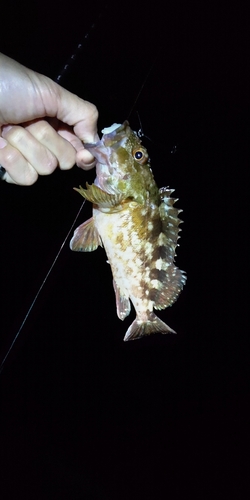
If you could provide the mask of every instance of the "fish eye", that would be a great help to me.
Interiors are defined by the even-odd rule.
[[[138,148],[133,150],[133,156],[136,161],[140,164],[144,164],[146,163],[148,159],[148,155],[146,150],[143,148]]]
[[[136,157],[134,158],[138,160],[141,159],[143,157],[143,153],[141,151],[137,151],[134,156]]]

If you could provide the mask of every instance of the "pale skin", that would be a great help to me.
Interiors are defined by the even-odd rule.
[[[86,170],[94,166],[94,158],[84,147],[84,142],[96,142],[98,138],[97,131],[97,123],[98,113],[95,106],[64,89],[46,76],[33,71],[4,55],[0,53],[0,164],[6,171],[4,178],[7,182],[23,185],[31,185],[37,180],[38,176],[51,174],[58,166],[63,170],[71,169],[75,164]]]

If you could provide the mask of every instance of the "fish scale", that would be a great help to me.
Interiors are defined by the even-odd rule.
[[[84,145],[97,159],[96,171],[97,175],[94,184],[77,189],[83,197],[93,203],[93,217],[77,228],[70,243],[71,250],[80,251],[93,251],[100,245],[105,248],[112,271],[118,317],[122,320],[130,313],[130,300],[136,310],[136,318],[127,331],[124,340],[133,340],[155,332],[168,333],[176,333],[153,313],[153,309],[163,309],[173,304],[184,286],[186,279],[185,273],[175,266],[174,261],[178,237],[180,220],[178,216],[181,211],[174,207],[175,199],[170,196],[174,192],[168,188],[158,189],[154,179],[146,149],[142,146],[140,138],[130,128],[127,121],[122,125],[114,124],[111,128],[104,129],[102,138],[98,143]]]

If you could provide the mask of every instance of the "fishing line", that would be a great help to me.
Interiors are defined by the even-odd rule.
[[[58,259],[65,244],[77,220],[84,205],[85,201],[84,199],[71,226],[61,246],[52,263],[30,305],[19,328],[6,353],[1,363],[0,368],[0,375],[4,367],[6,361],[20,334],[43,288]],[[94,30],[96,28],[108,7],[108,2],[104,6],[97,19],[94,23],[92,23],[89,29],[85,34],[83,42],[78,44],[76,49],[62,69],[54,80],[57,83],[61,83],[62,78],[63,78],[77,58],[79,54],[85,45],[91,34]]]
[[[152,64],[148,72],[145,77],[137,95],[133,104],[131,108],[127,117],[128,120],[133,111],[138,100],[141,95],[143,89],[148,79],[155,64],[156,59],[155,59]]]
[[[36,294],[28,309],[26,314],[18,330],[1,363],[0,368],[0,375],[5,363],[22,330],[44,286],[59,257],[60,254],[77,220],[84,205],[85,201],[84,199],[71,226],[59,250]],[[103,6],[101,11],[95,21],[90,26],[84,37],[83,42],[78,44],[75,50],[70,57],[59,73],[54,79],[55,83],[61,84],[61,81],[65,75],[71,68],[73,64],[82,50],[84,48],[92,33],[97,27],[107,11],[110,6],[111,2],[106,2]]]
[[[68,238],[71,233],[83,207],[85,202],[84,199],[65,238],[51,265],[42,282],[29,307],[19,328],[6,353],[1,363],[0,368],[0,374],[2,373],[5,363],[19,336],[35,304],[57,261]],[[86,34],[85,34],[83,43],[79,43],[76,49],[55,79],[56,83],[61,83],[62,79],[72,66],[93,31],[96,28],[108,7],[110,6],[107,2],[103,8],[96,21],[90,27]],[[156,58],[150,67],[148,72],[145,77],[131,108],[127,117],[129,118],[135,107],[139,99],[147,81],[155,64]],[[141,126],[138,136],[140,137],[144,136]],[[139,117],[140,126],[141,125],[141,121]]]
[[[21,324],[8,350],[1,363],[0,368],[0,375],[4,367],[4,364],[10,353],[20,334],[31,312],[31,311],[35,304],[43,288],[57,261],[66,242],[72,231],[77,220],[84,205],[86,200],[84,199],[70,228],[65,238],[64,239],[62,244],[54,259],[39,288],[33,299]]]

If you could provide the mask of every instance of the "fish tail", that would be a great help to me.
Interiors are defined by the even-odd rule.
[[[145,335],[149,335],[158,332],[163,334],[170,333],[177,333],[161,320],[153,313],[151,313],[147,321],[143,321],[137,318],[136,318],[128,329],[124,338],[124,341],[133,340],[138,339]]]

